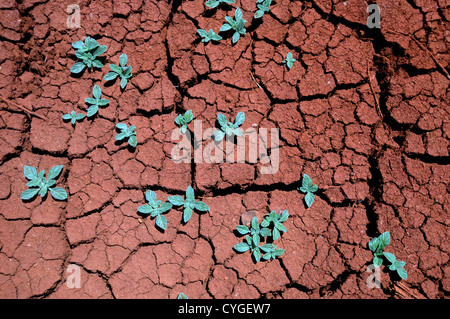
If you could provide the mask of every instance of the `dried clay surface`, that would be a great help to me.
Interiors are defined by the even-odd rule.
[[[36,0],[2,0],[0,10],[0,298],[176,298],[181,291],[192,298],[398,298],[399,284],[417,298],[448,298],[450,294],[450,205],[449,184],[450,97],[449,80],[450,3],[443,0],[376,0],[382,14],[381,28],[367,28],[367,1],[357,0],[276,0],[260,20],[253,19],[257,1],[244,0],[210,9],[201,1],[134,0],[130,1],[80,0],[80,28],[67,28],[67,8],[74,1]],[[170,153],[177,142],[172,139],[176,116],[190,109],[205,129],[215,126],[219,111],[233,119],[239,111],[247,115],[242,128],[279,128],[279,170],[274,174],[261,174],[264,163],[175,163]],[[273,210],[280,212],[287,209],[290,215],[277,245],[286,251],[279,259],[255,263],[248,252],[239,254],[232,247],[243,239],[234,232],[244,213],[254,210],[259,218]],[[138,214],[137,207],[146,204],[145,192],[151,188],[163,202],[169,195],[184,195],[189,184],[211,209],[182,224],[182,209],[173,208],[167,215],[168,227],[164,233],[155,227],[155,220]],[[59,163],[65,166],[56,183],[67,190],[68,200],[59,202],[50,196],[22,202],[20,195],[26,188],[23,166],[29,165],[46,170]],[[367,268],[373,257],[367,242],[387,230],[392,235],[388,250],[407,263],[408,280],[401,280],[383,264],[381,270],[381,289],[369,288]],[[104,67],[74,75],[68,70],[77,61],[71,44],[89,35],[107,47]],[[219,42],[202,43],[196,29],[217,30],[237,7],[241,7],[248,31],[233,45],[229,33]],[[60,118],[71,111],[86,112],[85,98],[91,96],[94,83],[100,86],[110,105],[100,108],[98,115],[71,125]],[[111,63],[117,64],[121,53],[126,53],[134,72],[124,91],[103,79]],[[115,141],[115,124],[121,122],[136,126],[138,145],[134,149]],[[297,190],[306,172],[319,187],[312,207],[306,207],[303,194]],[[80,288],[71,288],[66,282],[71,264],[79,267]],[[290,70],[282,62],[289,51],[296,60]]]

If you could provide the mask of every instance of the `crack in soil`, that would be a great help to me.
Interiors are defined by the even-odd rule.
[[[161,44],[145,50],[153,64],[142,58],[135,60],[136,70],[128,91],[121,94],[114,85],[106,85],[104,95],[114,102],[90,123],[84,149],[70,150],[61,142],[43,144],[36,133],[47,128],[44,122],[26,118],[16,110],[0,110],[0,133],[16,132],[21,137],[16,141],[0,137],[11,150],[0,157],[3,190],[0,194],[0,252],[12,263],[31,263],[27,270],[17,265],[15,272],[0,266],[1,296],[25,298],[54,298],[70,296],[72,292],[65,284],[69,264],[81,267],[83,288],[75,296],[94,298],[120,298],[138,296],[174,299],[181,290],[191,297],[303,298],[360,297],[394,298],[396,277],[384,268],[381,291],[366,289],[366,268],[372,260],[366,242],[384,231],[390,230],[394,240],[389,249],[407,262],[410,278],[406,283],[412,289],[429,298],[449,297],[449,250],[445,237],[437,238],[434,229],[448,230],[445,212],[448,205],[448,153],[435,151],[448,147],[448,111],[442,121],[429,130],[419,120],[403,121],[392,106],[394,98],[420,109],[416,99],[431,106],[420,111],[422,116],[429,116],[448,100],[446,93],[396,92],[396,86],[406,81],[405,90],[424,77],[430,77],[432,85],[444,87],[445,67],[421,65],[410,47],[388,37],[383,29],[369,29],[363,21],[348,15],[340,3],[316,1],[286,3],[280,0],[263,19],[249,21],[247,32],[235,46],[229,46],[230,36],[218,43],[205,45],[188,33],[212,21],[213,30],[219,26],[216,16],[230,15],[234,7],[206,10],[194,1],[140,2],[120,7],[115,3],[104,7],[96,1],[89,1],[91,20],[80,30],[67,30],[52,12],[53,1],[17,5],[6,10],[17,11],[22,22],[17,30],[7,18],[0,25],[5,34],[0,39],[15,55],[0,53],[0,76],[5,78],[0,94],[49,116],[54,137],[65,135],[68,143],[75,145],[85,121],[70,130],[57,123],[61,113],[66,111],[60,92],[52,93],[66,83],[84,83],[75,87],[84,98],[85,90],[102,79],[94,72],[86,72],[80,77],[66,76],[70,43],[89,33],[90,23],[96,40],[110,41],[113,53],[127,51],[129,57],[148,41]],[[216,112],[234,112],[233,104],[246,112],[251,122],[260,126],[281,127],[280,154],[284,163],[277,178],[268,178],[260,175],[255,164],[250,182],[221,181],[230,171],[222,164],[215,164],[210,171],[193,161],[183,166],[171,166],[168,142],[176,115],[190,108],[206,119],[216,120]],[[255,264],[247,254],[235,254],[231,244],[240,240],[233,232],[244,210],[270,211],[273,205],[290,211],[289,226],[280,243],[288,249],[282,259]],[[64,159],[64,173],[57,181],[59,185],[80,188],[58,207],[62,215],[56,218],[38,211],[39,205],[52,205],[51,197],[39,202],[22,203],[16,199],[23,189],[23,163],[42,166]],[[173,210],[167,214],[170,227],[165,233],[156,231],[151,218],[140,219],[135,210],[145,202],[143,195],[148,188],[158,192],[158,196],[181,195],[188,184],[211,208],[211,213],[196,215],[188,225],[179,225],[179,211]],[[125,145],[114,145],[110,141],[114,134],[94,128],[119,121],[137,121],[153,127],[142,135],[135,153]],[[421,15],[422,32],[416,36],[430,52],[444,52],[431,46],[436,28],[426,9],[410,0],[399,1]],[[47,258],[23,257],[23,250],[39,253],[31,236],[45,230],[56,231],[63,236],[54,243],[54,251],[42,246]],[[304,171],[319,180],[314,204],[308,210],[298,189]],[[367,68],[376,72],[374,81],[357,65],[358,55],[348,50],[348,41],[373,49]],[[324,48],[315,52],[303,44],[294,45],[288,29],[299,21],[308,36],[302,41],[315,41]],[[341,49],[352,60],[344,72],[358,76],[350,80],[328,65]],[[310,84],[307,75],[314,71],[335,84],[327,91],[304,91],[304,84],[319,88],[320,82]],[[91,176],[94,168],[80,175],[75,174],[83,168],[75,162],[86,158],[94,165],[102,165],[103,178]],[[279,58],[289,50],[296,55],[298,69],[287,70]],[[334,29],[329,35],[316,36],[317,22],[329,23]],[[48,262],[56,266],[46,279],[33,267],[44,267]],[[275,29],[261,33],[268,23],[287,27],[281,37]],[[423,172],[410,171],[411,160],[426,166]],[[244,1],[238,1],[248,18],[254,8]],[[294,124],[285,113],[292,106],[299,121]],[[446,24],[445,8],[436,8],[437,18]],[[148,73],[154,78],[151,86],[138,79]],[[105,12],[105,18],[96,26],[96,12]],[[87,178],[85,187],[75,185],[76,178]],[[102,31],[117,22],[117,33]],[[132,94],[151,97],[141,104]],[[161,148],[162,158],[146,159]],[[67,104],[77,107],[79,97],[69,99]],[[170,29],[175,27],[183,34],[179,40]],[[419,138],[424,150],[410,146]],[[366,116],[378,106],[381,115]],[[317,111],[322,100],[328,103],[322,112]],[[14,224],[18,231],[13,236],[8,228]],[[278,80],[287,86],[275,87],[272,82]],[[204,71],[195,61],[206,61]],[[47,31],[34,32],[48,23]],[[86,232],[76,233],[78,223]],[[21,34],[18,42],[10,32]],[[146,22],[136,27],[132,26],[134,21]],[[236,73],[236,66],[243,67],[242,74]],[[134,197],[119,200],[124,193]],[[199,141],[191,140],[191,150]],[[207,184],[198,181],[199,177],[208,180]],[[60,63],[49,64],[53,57]],[[139,157],[141,149],[149,152]],[[268,55],[265,62],[260,52]],[[140,176],[134,181],[133,172]]]

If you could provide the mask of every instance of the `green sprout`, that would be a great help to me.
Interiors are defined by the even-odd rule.
[[[180,130],[183,134],[186,133],[187,128],[187,124],[191,122],[193,118],[193,114],[191,110],[189,110],[185,112],[184,115],[179,114],[175,119],[175,123],[181,126],[180,129]]]
[[[396,271],[401,279],[407,279],[407,271],[404,269],[405,263],[404,261],[397,261],[395,255],[388,252],[384,252],[384,249],[389,245],[390,241],[390,232],[385,232],[379,236],[372,239],[368,244],[369,249],[373,252],[374,256],[373,259],[373,263],[375,266],[377,268],[381,266],[383,262],[383,256],[392,264],[388,267],[392,271]]]
[[[51,168],[48,173],[47,180],[45,177],[45,170],[41,170],[38,175],[36,168],[31,166],[24,166],[24,176],[30,181],[26,184],[29,188],[23,192],[22,192],[20,196],[22,200],[29,200],[35,197],[38,193],[42,197],[46,196],[47,192],[50,191],[51,195],[54,199],[61,200],[67,199],[67,195],[66,191],[62,188],[57,187],[53,187],[56,183],[56,179],[60,174],[63,168],[63,165],[58,165]]]
[[[180,195],[169,196],[168,199],[171,204],[175,206],[184,206],[183,219],[184,223],[187,223],[191,217],[194,209],[198,211],[209,211],[209,207],[201,201],[195,201],[195,195],[192,186],[188,186],[186,193],[186,201]]]
[[[289,52],[286,57],[282,62],[283,63],[285,63],[289,69],[291,69],[293,65],[293,61],[294,62],[297,60],[295,59],[294,59],[292,54],[293,53]]]
[[[165,202],[161,203],[161,200],[157,200],[156,193],[148,189],[145,194],[146,199],[149,204],[147,205],[143,205],[138,207],[138,211],[143,214],[149,215],[153,218],[156,217],[155,224],[164,231],[167,227],[167,220],[162,214],[168,211],[172,208],[172,204],[169,202]]]
[[[114,64],[109,64],[109,68],[110,67],[112,71],[111,71],[105,75],[104,79],[107,81],[111,81],[117,78],[118,77],[120,77],[120,85],[122,90],[126,87],[128,80],[132,75],[131,70],[132,72],[132,68],[131,65],[127,65],[127,55],[124,53],[120,56],[119,61],[119,66],[118,66]]]
[[[232,41],[233,45],[235,43],[239,40],[240,36],[245,34],[246,32],[245,26],[246,20],[243,19],[243,14],[240,8],[236,8],[234,16],[234,19],[228,16],[225,17],[225,20],[228,22],[223,24],[219,31],[220,32],[228,31],[228,30],[232,29],[236,32],[233,34]]]
[[[106,51],[107,47],[106,45],[100,45],[94,38],[87,37],[83,43],[83,41],[79,41],[72,43],[72,47],[77,50],[75,53],[76,57],[82,61],[75,63],[70,69],[71,72],[76,74],[82,72],[85,67],[89,68],[93,67],[102,69],[103,65],[97,58]]]
[[[211,8],[215,8],[216,7],[220,4],[223,3],[227,4],[231,4],[235,3],[235,0],[210,0],[206,1],[205,5]]]
[[[62,116],[63,120],[70,120],[73,126],[74,125],[76,124],[76,121],[80,121],[85,118],[85,114],[79,113],[75,113],[77,112],[73,110],[71,113],[65,114]]]
[[[91,117],[98,113],[99,106],[103,106],[108,105],[110,101],[107,99],[101,98],[101,93],[102,95],[101,89],[98,85],[94,85],[93,92],[93,97],[89,97],[85,99],[85,102],[91,104],[88,109],[87,112],[87,117]]]
[[[306,205],[309,207],[313,204],[314,200],[314,194],[312,194],[318,190],[318,186],[317,185],[313,185],[313,183],[310,177],[306,174],[303,174],[302,186],[297,189],[301,191],[301,192],[306,193],[305,198]]]
[[[118,123],[115,127],[121,131],[121,132],[115,136],[115,140],[122,140],[126,138],[128,138],[128,144],[133,147],[136,147],[137,143],[137,141],[135,129],[136,127],[132,125],[129,127],[124,123]]]
[[[197,33],[202,37],[203,37],[202,42],[204,42],[206,43],[212,40],[215,41],[219,41],[223,38],[219,35],[214,33],[214,32],[211,28],[208,32],[205,30],[201,29],[197,29]]]
[[[221,127],[221,130],[217,130],[213,132],[212,138],[216,141],[220,141],[226,136],[224,135],[230,136],[230,137],[234,135],[238,136],[242,136],[243,133],[239,126],[241,126],[245,120],[245,113],[243,112],[239,112],[236,117],[234,123],[230,122],[228,122],[227,118],[221,113],[218,114],[218,122]]]
[[[269,8],[272,2],[272,0],[259,0],[256,2],[260,4],[257,4],[257,6],[258,10],[255,12],[254,17],[256,19],[260,18],[267,12],[269,12]]]

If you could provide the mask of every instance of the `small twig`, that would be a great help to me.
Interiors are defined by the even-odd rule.
[[[438,67],[446,76],[450,81],[450,75],[443,65],[441,64],[430,50],[417,39],[415,35],[411,35],[396,31],[390,30],[386,30],[387,32],[396,34],[400,34],[404,36],[407,36],[415,42],[422,50],[426,51],[433,60]]]
[[[49,120],[48,118],[42,115],[40,115],[28,109],[23,106],[16,103],[3,97],[4,96],[0,96],[0,99],[8,105],[12,105],[16,107],[25,112],[28,116],[32,115],[41,119],[45,120]]]
[[[256,84],[258,87],[262,89],[262,88],[259,84],[258,82],[257,84],[257,82],[253,74],[253,73],[250,72],[250,74],[253,80]]]
[[[377,113],[382,117],[383,117],[383,115],[380,108],[377,97],[374,90],[371,78],[369,63],[369,60],[367,60],[367,72],[369,81],[369,85],[372,93],[373,95],[374,100]]]
[[[402,282],[398,282],[394,284],[394,290],[395,296],[401,299],[425,299],[427,298],[418,292],[410,288],[406,283]]]
[[[448,80],[449,79],[450,81],[450,75],[445,68],[437,59],[429,49],[423,45],[422,44],[415,36],[411,36],[411,40],[412,38],[420,48],[428,53],[435,63],[441,70],[446,76]]]

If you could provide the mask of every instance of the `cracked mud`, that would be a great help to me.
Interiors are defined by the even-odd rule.
[[[251,19],[256,8],[255,0],[237,0],[234,6],[207,10],[203,1],[81,1],[80,29],[70,29],[66,26],[68,1],[26,0],[19,2],[4,0],[0,5],[0,298],[175,298],[182,291],[190,298],[394,298],[399,280],[382,265],[381,289],[369,289],[366,282],[373,253],[366,247],[370,239],[388,230],[393,238],[388,250],[407,263],[408,279],[403,283],[416,296],[426,298],[448,298],[450,294],[450,218],[449,171],[450,105],[449,3],[441,0],[377,0],[382,16],[381,29],[367,29],[367,2],[360,0],[276,0],[259,23]],[[242,110],[247,114],[243,127],[280,128],[280,165],[277,174],[260,174],[261,163],[174,163],[170,155],[175,142],[171,140],[176,115],[191,108],[196,118],[213,127],[219,111],[232,117]],[[260,217],[271,211],[288,209],[290,216],[278,245],[287,252],[274,261],[254,263],[248,254],[238,254],[231,248],[241,240],[233,231],[245,212],[254,211]],[[174,209],[166,215],[169,226],[164,233],[154,227],[154,220],[137,215],[137,207],[145,203],[144,193],[148,188],[164,199],[171,195],[183,195],[189,184],[210,208],[210,213],[194,214],[187,225],[181,223],[182,212]],[[48,197],[23,203],[19,194],[26,189],[23,165],[47,169],[59,163],[65,167],[57,183],[68,191],[68,201],[59,202]],[[90,35],[107,47],[105,67],[73,77],[68,69],[75,61],[71,43]],[[238,5],[242,9],[248,32],[233,46],[230,37],[216,43],[201,43],[196,28],[217,30]],[[103,95],[111,101],[94,119],[85,119],[73,126],[60,120],[62,115],[74,109],[86,112],[84,98],[90,95],[94,84],[100,84]],[[124,92],[102,80],[109,63],[116,63],[124,51],[134,72]],[[121,121],[135,125],[139,143],[134,151],[114,141],[116,123]],[[297,188],[305,172],[320,186],[313,205],[307,209]],[[66,286],[68,265],[80,266],[80,289]],[[281,62],[290,50],[297,61],[289,71]],[[22,111],[20,105],[44,118]]]

